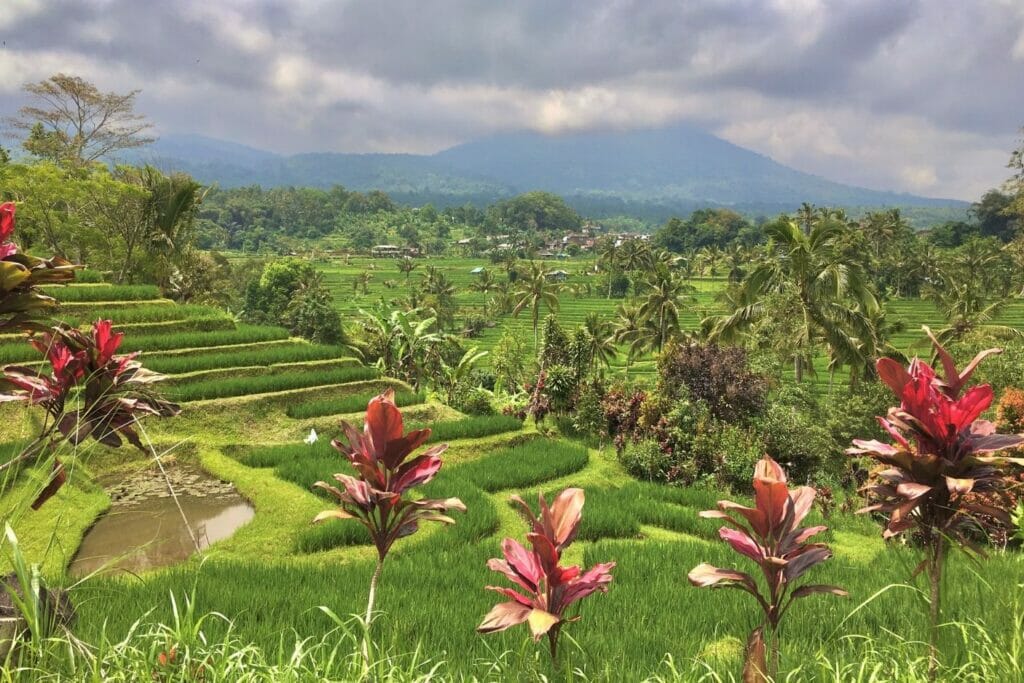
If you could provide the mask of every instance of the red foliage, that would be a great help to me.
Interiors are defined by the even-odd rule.
[[[403,418],[394,401],[393,388],[369,401],[362,435],[346,421],[341,424],[348,443],[333,440],[331,445],[349,460],[359,476],[335,474],[334,478],[343,488],[338,488],[321,481],[314,485],[327,491],[338,500],[340,507],[322,512],[315,518],[314,523],[329,519],[356,519],[367,528],[382,561],[396,540],[417,531],[420,522],[429,521],[451,524],[455,521],[444,514],[451,510],[466,511],[458,497],[441,500],[422,499],[413,501],[402,496],[411,488],[430,481],[441,468],[440,454],[448,448],[447,443],[435,446],[406,463],[407,458],[429,438],[431,429],[404,432]]]
[[[572,604],[596,592],[606,592],[615,563],[601,563],[584,572],[579,566],[560,566],[562,554],[576,536],[585,499],[583,489],[569,488],[558,495],[549,508],[543,496],[539,496],[540,517],[536,517],[526,503],[518,495],[511,498],[521,508],[533,531],[526,536],[532,546],[530,551],[513,539],[507,537],[502,544],[504,559],[492,559],[487,563],[489,568],[506,576],[518,589],[493,586],[486,586],[511,600],[494,606],[477,629],[482,633],[498,632],[519,624],[528,623],[535,641],[546,635],[550,639],[552,656],[557,656],[557,640],[559,631],[564,624],[578,620],[578,617],[565,618],[565,611]]]

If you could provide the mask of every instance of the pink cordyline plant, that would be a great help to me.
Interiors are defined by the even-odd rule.
[[[405,432],[402,416],[394,401],[394,391],[390,388],[369,401],[362,434],[345,421],[341,425],[347,441],[334,440],[331,445],[349,460],[358,475],[338,474],[333,475],[340,488],[322,481],[316,482],[314,486],[325,490],[338,501],[339,507],[322,512],[315,517],[314,523],[332,519],[355,519],[366,527],[377,551],[377,564],[371,579],[365,622],[367,633],[370,626],[377,587],[385,558],[395,541],[416,532],[421,522],[455,523],[446,513],[454,510],[465,511],[465,505],[457,498],[412,500],[404,496],[411,488],[429,482],[443,466],[440,456],[448,447],[447,443],[434,446],[407,462],[409,455],[427,441],[431,433],[430,428]],[[369,662],[368,646],[364,638],[363,657]]]
[[[950,542],[982,554],[969,538],[970,531],[985,531],[992,519],[1007,526],[1011,523],[1009,511],[989,502],[1001,500],[998,495],[987,495],[983,503],[970,494],[999,494],[1006,484],[1006,464],[1024,465],[1024,459],[992,455],[997,452],[1024,444],[1024,435],[996,433],[995,424],[980,418],[994,400],[990,385],[967,386],[967,382],[981,361],[1001,350],[992,348],[979,354],[960,372],[948,353],[925,326],[943,368],[941,377],[930,365],[916,358],[907,368],[887,357],[877,360],[878,377],[893,390],[901,402],[878,421],[894,442],[855,440],[849,455],[870,457],[880,465],[862,491],[871,503],[859,512],[879,512],[889,516],[882,536],[889,538],[911,530],[926,549],[926,556],[913,573],[927,571],[930,587],[930,679],[935,680],[939,664],[938,647],[942,571]]]
[[[179,406],[164,400],[151,389],[153,384],[164,379],[162,375],[147,370],[135,359],[138,354],[116,355],[124,333],[113,333],[111,320],[99,320],[88,333],[61,325],[29,341],[48,361],[49,373],[40,368],[14,365],[5,366],[0,377],[0,402],[23,401],[45,409],[47,418],[39,437],[14,459],[0,466],[0,472],[17,463],[32,460],[55,448],[61,437],[77,445],[90,438],[112,448],[120,447],[125,440],[146,454],[151,453],[134,428],[140,418],[147,415],[167,417],[180,413]],[[61,461],[55,460],[50,482],[31,507],[37,509],[60,488],[66,478]]]
[[[796,599],[822,593],[845,596],[847,591],[832,585],[806,584],[798,587],[794,584],[811,568],[831,557],[831,551],[822,543],[808,543],[809,539],[828,528],[824,526],[799,527],[811,509],[816,491],[809,485],[789,490],[785,471],[767,454],[755,466],[753,485],[755,493],[755,508],[747,507],[728,501],[718,501],[718,509],[700,512],[701,517],[724,520],[728,526],[721,527],[718,534],[736,551],[758,565],[764,580],[765,591],[754,577],[742,571],[718,568],[706,563],[698,565],[688,575],[689,581],[696,587],[737,588],[754,596],[764,613],[764,622],[750,634],[744,668],[744,680],[760,681],[774,676],[778,669],[780,621]],[[767,627],[769,657],[765,657],[764,631]]]
[[[570,487],[557,496],[549,507],[541,493],[539,497],[540,517],[536,516],[522,498],[513,495],[512,500],[521,508],[531,528],[527,536],[531,546],[529,551],[514,539],[506,538],[502,544],[503,559],[492,559],[487,563],[490,569],[505,575],[518,589],[494,586],[485,587],[511,599],[494,606],[477,629],[481,633],[498,632],[519,624],[527,623],[535,641],[547,635],[552,661],[557,663],[557,649],[560,630],[565,624],[579,620],[579,616],[566,617],[565,612],[572,604],[596,592],[607,592],[615,562],[601,563],[584,572],[579,566],[560,566],[561,555],[576,537],[585,499],[584,490]]]

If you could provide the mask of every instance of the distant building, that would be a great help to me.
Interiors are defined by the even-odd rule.
[[[477,275],[479,275],[487,271],[486,270],[483,266],[478,266],[470,271],[470,274]]]
[[[554,282],[564,282],[567,278],[569,274],[566,270],[555,270],[547,273],[546,278]]]

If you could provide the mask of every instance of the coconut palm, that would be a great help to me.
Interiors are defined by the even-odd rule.
[[[530,262],[530,270],[528,274],[518,280],[518,287],[515,292],[516,302],[511,313],[516,317],[528,307],[531,311],[532,324],[534,335],[535,348],[538,344],[538,330],[540,311],[542,306],[553,312],[558,310],[559,306],[558,294],[559,286],[548,278],[542,266],[534,262]]]
[[[643,319],[652,322],[657,332],[655,347],[660,353],[668,340],[680,332],[680,311],[683,303],[695,303],[695,299],[692,295],[695,290],[692,286],[685,283],[666,267],[659,264],[646,279],[648,289],[645,299],[640,307],[640,313]]]
[[[772,312],[763,305],[764,298],[776,294],[791,295],[799,312],[794,337],[785,341],[792,352],[796,381],[802,382],[805,372],[814,372],[811,363],[814,350],[823,343],[833,346],[855,344],[854,340],[867,338],[871,333],[871,317],[878,310],[878,302],[870,287],[869,280],[859,263],[844,254],[841,247],[848,228],[844,222],[831,219],[815,219],[806,234],[795,220],[783,218],[764,227],[769,241],[768,258],[747,275],[735,296],[733,312],[710,321],[710,337],[712,341],[729,341]]]
[[[483,270],[469,285],[470,290],[485,294],[496,291],[499,285],[497,280],[491,272],[487,270]]]
[[[609,284],[608,287],[607,298],[610,299],[612,292],[612,274],[619,269],[620,248],[615,238],[608,236],[601,239],[598,243],[596,251],[598,258],[598,265],[609,275],[608,280]]]
[[[647,244],[639,239],[627,239],[620,248],[621,254],[619,258],[619,262],[624,270],[631,273],[649,269],[654,260],[650,249]]]
[[[626,357],[626,373],[637,356],[642,355],[647,348],[652,337],[638,306],[630,304],[620,304],[617,309],[615,319],[613,323],[614,333],[614,342],[627,346]]]
[[[412,272],[419,266],[411,257],[404,257],[398,261],[397,266],[399,272],[404,273],[406,277],[407,283]]]
[[[588,338],[588,355],[590,359],[590,368],[591,372],[596,364],[602,363],[606,367],[610,367],[610,362],[617,354],[614,335],[614,328],[611,322],[605,319],[596,311],[588,314],[584,321],[583,328]]]

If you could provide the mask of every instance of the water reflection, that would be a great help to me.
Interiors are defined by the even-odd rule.
[[[129,570],[135,572],[169,565],[182,561],[195,552],[195,547],[173,499],[168,496],[151,498],[125,505],[116,505],[94,525],[86,535],[69,569],[71,575],[80,576],[101,568]],[[254,508],[236,493],[203,496],[180,495],[178,499],[202,548],[231,535],[254,516]]]

